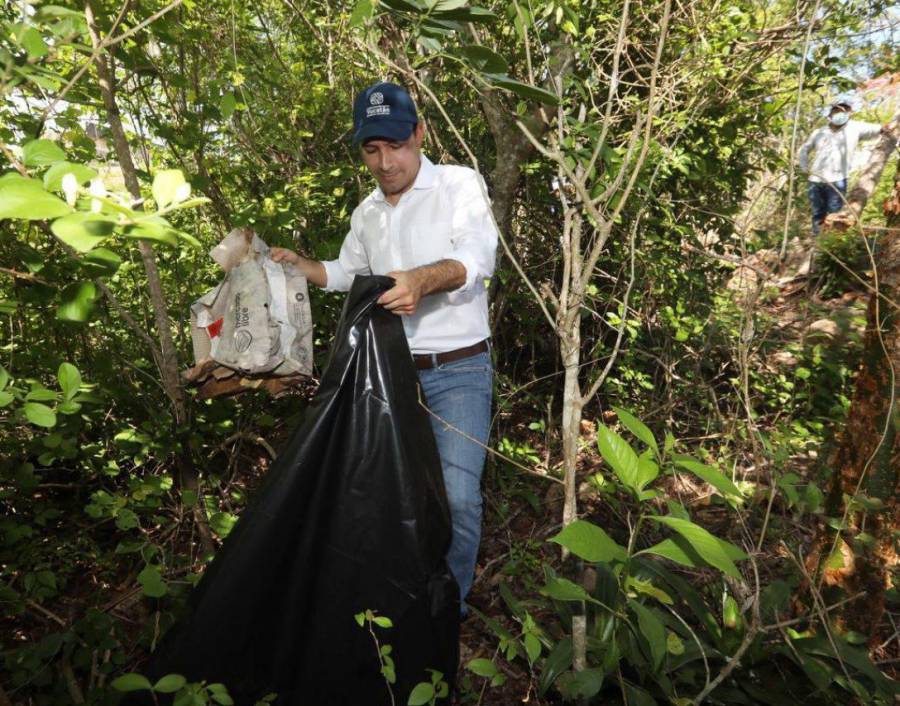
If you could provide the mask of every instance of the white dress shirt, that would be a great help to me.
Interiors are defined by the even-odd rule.
[[[477,343],[490,335],[485,281],[493,274],[498,236],[491,217],[482,179],[471,168],[447,165],[436,166],[423,154],[418,174],[411,189],[402,194],[396,206],[388,204],[381,189],[377,188],[356,207],[351,216],[350,228],[337,259],[323,262],[327,275],[326,290],[348,291],[356,274],[384,275],[392,271],[403,271],[449,258],[460,262],[466,270],[465,284],[454,291],[431,294],[420,299],[415,315],[401,316],[411,351],[415,354],[445,352]]]
[[[822,127],[813,132],[799,150],[799,167],[809,173],[809,182],[834,183],[848,178],[859,141],[877,137],[881,131],[881,125],[851,120],[840,129],[834,130],[829,126]],[[812,166],[809,166],[809,152],[815,150]]]

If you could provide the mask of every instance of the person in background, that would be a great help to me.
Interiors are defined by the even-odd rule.
[[[853,108],[849,99],[839,99],[831,105],[828,116],[828,125],[816,129],[802,145],[799,152],[799,168],[808,175],[809,184],[808,192],[812,216],[812,230],[814,235],[818,235],[822,224],[828,215],[839,211],[844,207],[847,190],[848,178],[859,141],[877,138],[883,131],[882,125],[849,119]],[[810,152],[815,153],[810,165]]]
[[[272,260],[292,262],[312,283],[327,290],[348,291],[356,274],[392,276],[396,285],[381,296],[378,303],[401,317],[424,396],[430,410],[452,518],[452,540],[446,560],[459,586],[461,602],[472,585],[480,540],[482,515],[481,479],[489,431],[493,384],[486,281],[493,273],[498,238],[482,178],[469,167],[433,164],[421,151],[425,132],[412,99],[403,87],[390,83],[378,83],[362,91],[355,100],[353,141],[362,161],[379,184],[352,212],[349,229],[337,259],[325,262],[310,259],[284,248],[271,248]]]

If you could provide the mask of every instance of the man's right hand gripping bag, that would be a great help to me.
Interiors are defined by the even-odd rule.
[[[392,645],[390,656],[396,666],[395,701],[404,705],[416,683],[431,680],[430,668],[440,671],[452,687],[458,663],[459,600],[457,586],[444,561],[452,534],[439,457],[427,413],[419,404],[417,379],[400,318],[377,305],[376,300],[393,282],[386,277],[356,277],[346,302],[328,367],[306,420],[272,466],[265,481],[193,591],[185,615],[167,634],[150,665],[151,680],[176,672],[193,681],[224,682],[238,706],[248,706],[275,691],[277,706],[378,706],[391,703],[373,637],[353,616],[368,609],[392,620],[392,628],[373,627],[381,645]]]

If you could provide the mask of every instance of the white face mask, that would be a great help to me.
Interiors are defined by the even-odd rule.
[[[849,113],[844,111],[840,111],[832,114],[829,116],[829,120],[832,125],[837,126],[843,126],[848,122],[849,118]]]

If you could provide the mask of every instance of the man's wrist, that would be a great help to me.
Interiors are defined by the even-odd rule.
[[[327,284],[327,270],[321,261],[311,259],[297,253],[296,259],[292,264],[309,282],[323,289]]]
[[[431,281],[428,270],[429,266],[428,265],[414,268],[408,272],[413,280],[413,285],[421,297],[432,293],[432,290],[429,285]]]

